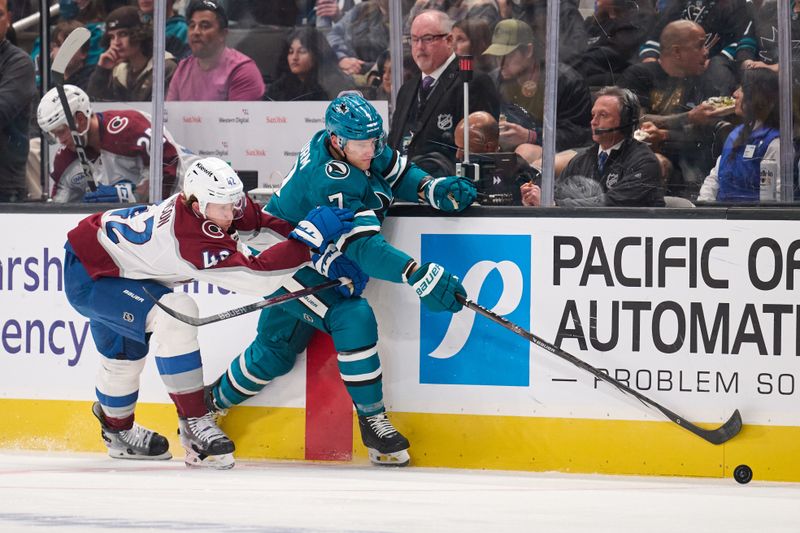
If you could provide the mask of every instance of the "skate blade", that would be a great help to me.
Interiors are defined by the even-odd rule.
[[[110,449],[109,447],[108,452],[109,457],[116,459],[133,460],[169,460],[173,458],[171,452],[167,451],[161,454],[152,456],[137,454],[132,454],[125,450]]]
[[[185,463],[187,467],[194,468],[210,468],[214,469],[225,470],[233,468],[235,464],[235,460],[233,454],[207,455],[198,453],[192,450],[186,450]]]
[[[373,464],[381,466],[388,466],[401,467],[408,466],[410,462],[410,456],[406,449],[398,452],[388,453],[382,453],[377,450],[370,448],[368,448],[369,459]]]

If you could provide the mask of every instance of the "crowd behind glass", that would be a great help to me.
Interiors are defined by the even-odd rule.
[[[560,0],[555,143],[556,204],[564,206],[622,206],[705,205],[770,202],[780,198],[777,1],[771,0]],[[474,73],[470,82],[470,151],[479,154],[513,154],[511,204],[539,206],[545,84],[546,0],[403,0],[403,80],[391,113],[387,142],[433,175],[453,175],[463,155],[463,81],[457,56],[473,55]],[[358,90],[371,100],[389,100],[392,93],[389,0],[180,0],[166,6],[165,101],[329,101],[345,90]],[[151,101],[153,76],[153,0],[59,0],[60,11],[50,31],[50,57],[74,29],[86,26],[92,38],[67,67],[66,82],[83,90],[92,102]],[[15,34],[10,23],[38,10],[38,0],[0,0],[0,201],[82,201],[82,195],[57,194],[52,181],[42,191],[40,166],[41,140],[64,144],[70,141],[40,130],[35,112],[44,93],[37,67],[41,40],[29,31]],[[791,35],[800,39],[800,6],[790,2]],[[92,120],[85,126],[91,150]],[[797,183],[797,156],[791,174]],[[20,58],[19,49],[29,58],[27,66]],[[793,75],[793,94],[800,84]],[[800,134],[791,140],[796,150]]]

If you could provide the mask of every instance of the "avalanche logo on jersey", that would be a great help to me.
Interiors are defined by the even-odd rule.
[[[530,345],[528,341],[467,309],[455,314],[430,312],[422,304],[420,322],[420,382],[432,384],[492,385],[499,386],[529,386]],[[525,235],[422,235],[421,251],[422,261],[439,263],[461,279],[469,298],[526,329],[530,329],[531,236]]]

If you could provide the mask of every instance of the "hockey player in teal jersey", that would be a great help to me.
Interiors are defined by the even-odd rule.
[[[296,224],[315,206],[326,205],[347,208],[356,213],[353,229],[321,253],[317,271],[309,267],[300,270],[277,294],[314,285],[324,281],[319,271],[336,278],[336,272],[326,272],[327,262],[341,253],[356,262],[368,276],[394,282],[409,283],[430,310],[456,312],[463,308],[454,295],[466,293],[459,280],[436,263],[419,264],[410,256],[386,242],[380,232],[383,219],[394,198],[428,204],[444,212],[460,212],[476,199],[476,190],[469,180],[457,177],[434,178],[386,145],[382,119],[373,106],[358,93],[347,93],[333,100],[326,110],[325,130],[319,131],[301,151],[293,167],[266,208],[269,213]],[[227,370],[206,392],[210,409],[220,411],[241,403],[259,392],[273,379],[288,372],[295,363],[296,356],[306,348],[315,328],[330,334],[337,352],[340,373],[357,411],[362,438],[373,463],[400,466],[409,464],[408,440],[395,429],[386,416],[383,400],[381,365],[377,349],[377,323],[370,304],[358,294],[367,280],[354,280],[355,294],[350,294],[346,287],[337,287],[311,297],[264,309],[259,320],[257,337],[246,350],[235,358]]]

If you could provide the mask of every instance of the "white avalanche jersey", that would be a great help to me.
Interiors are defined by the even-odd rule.
[[[277,243],[257,255],[252,255],[247,248],[239,243],[235,231],[226,232],[209,220],[198,216],[183,202],[183,195],[179,193],[157,205],[128,207],[94,214],[84,219],[68,235],[68,242],[92,278],[113,277],[154,280],[171,287],[196,279],[242,293],[263,296],[278,290],[285,278],[310,262],[310,248],[296,240],[286,238],[293,227],[285,221],[262,212],[259,206],[247,198],[244,217],[235,221],[236,228],[255,233],[267,233]]]
[[[149,177],[151,134],[151,123],[149,115],[136,110],[111,110],[96,113],[99,122],[100,142],[100,152],[87,148],[86,153],[93,171],[93,180],[98,184],[112,185],[122,180],[133,182],[134,188]],[[76,153],[62,146],[56,153],[51,176],[53,183],[51,195],[55,202],[81,202],[87,190],[85,176]],[[163,141],[163,193],[165,198],[180,190],[179,178],[190,164],[199,157],[175,142],[166,129]]]

